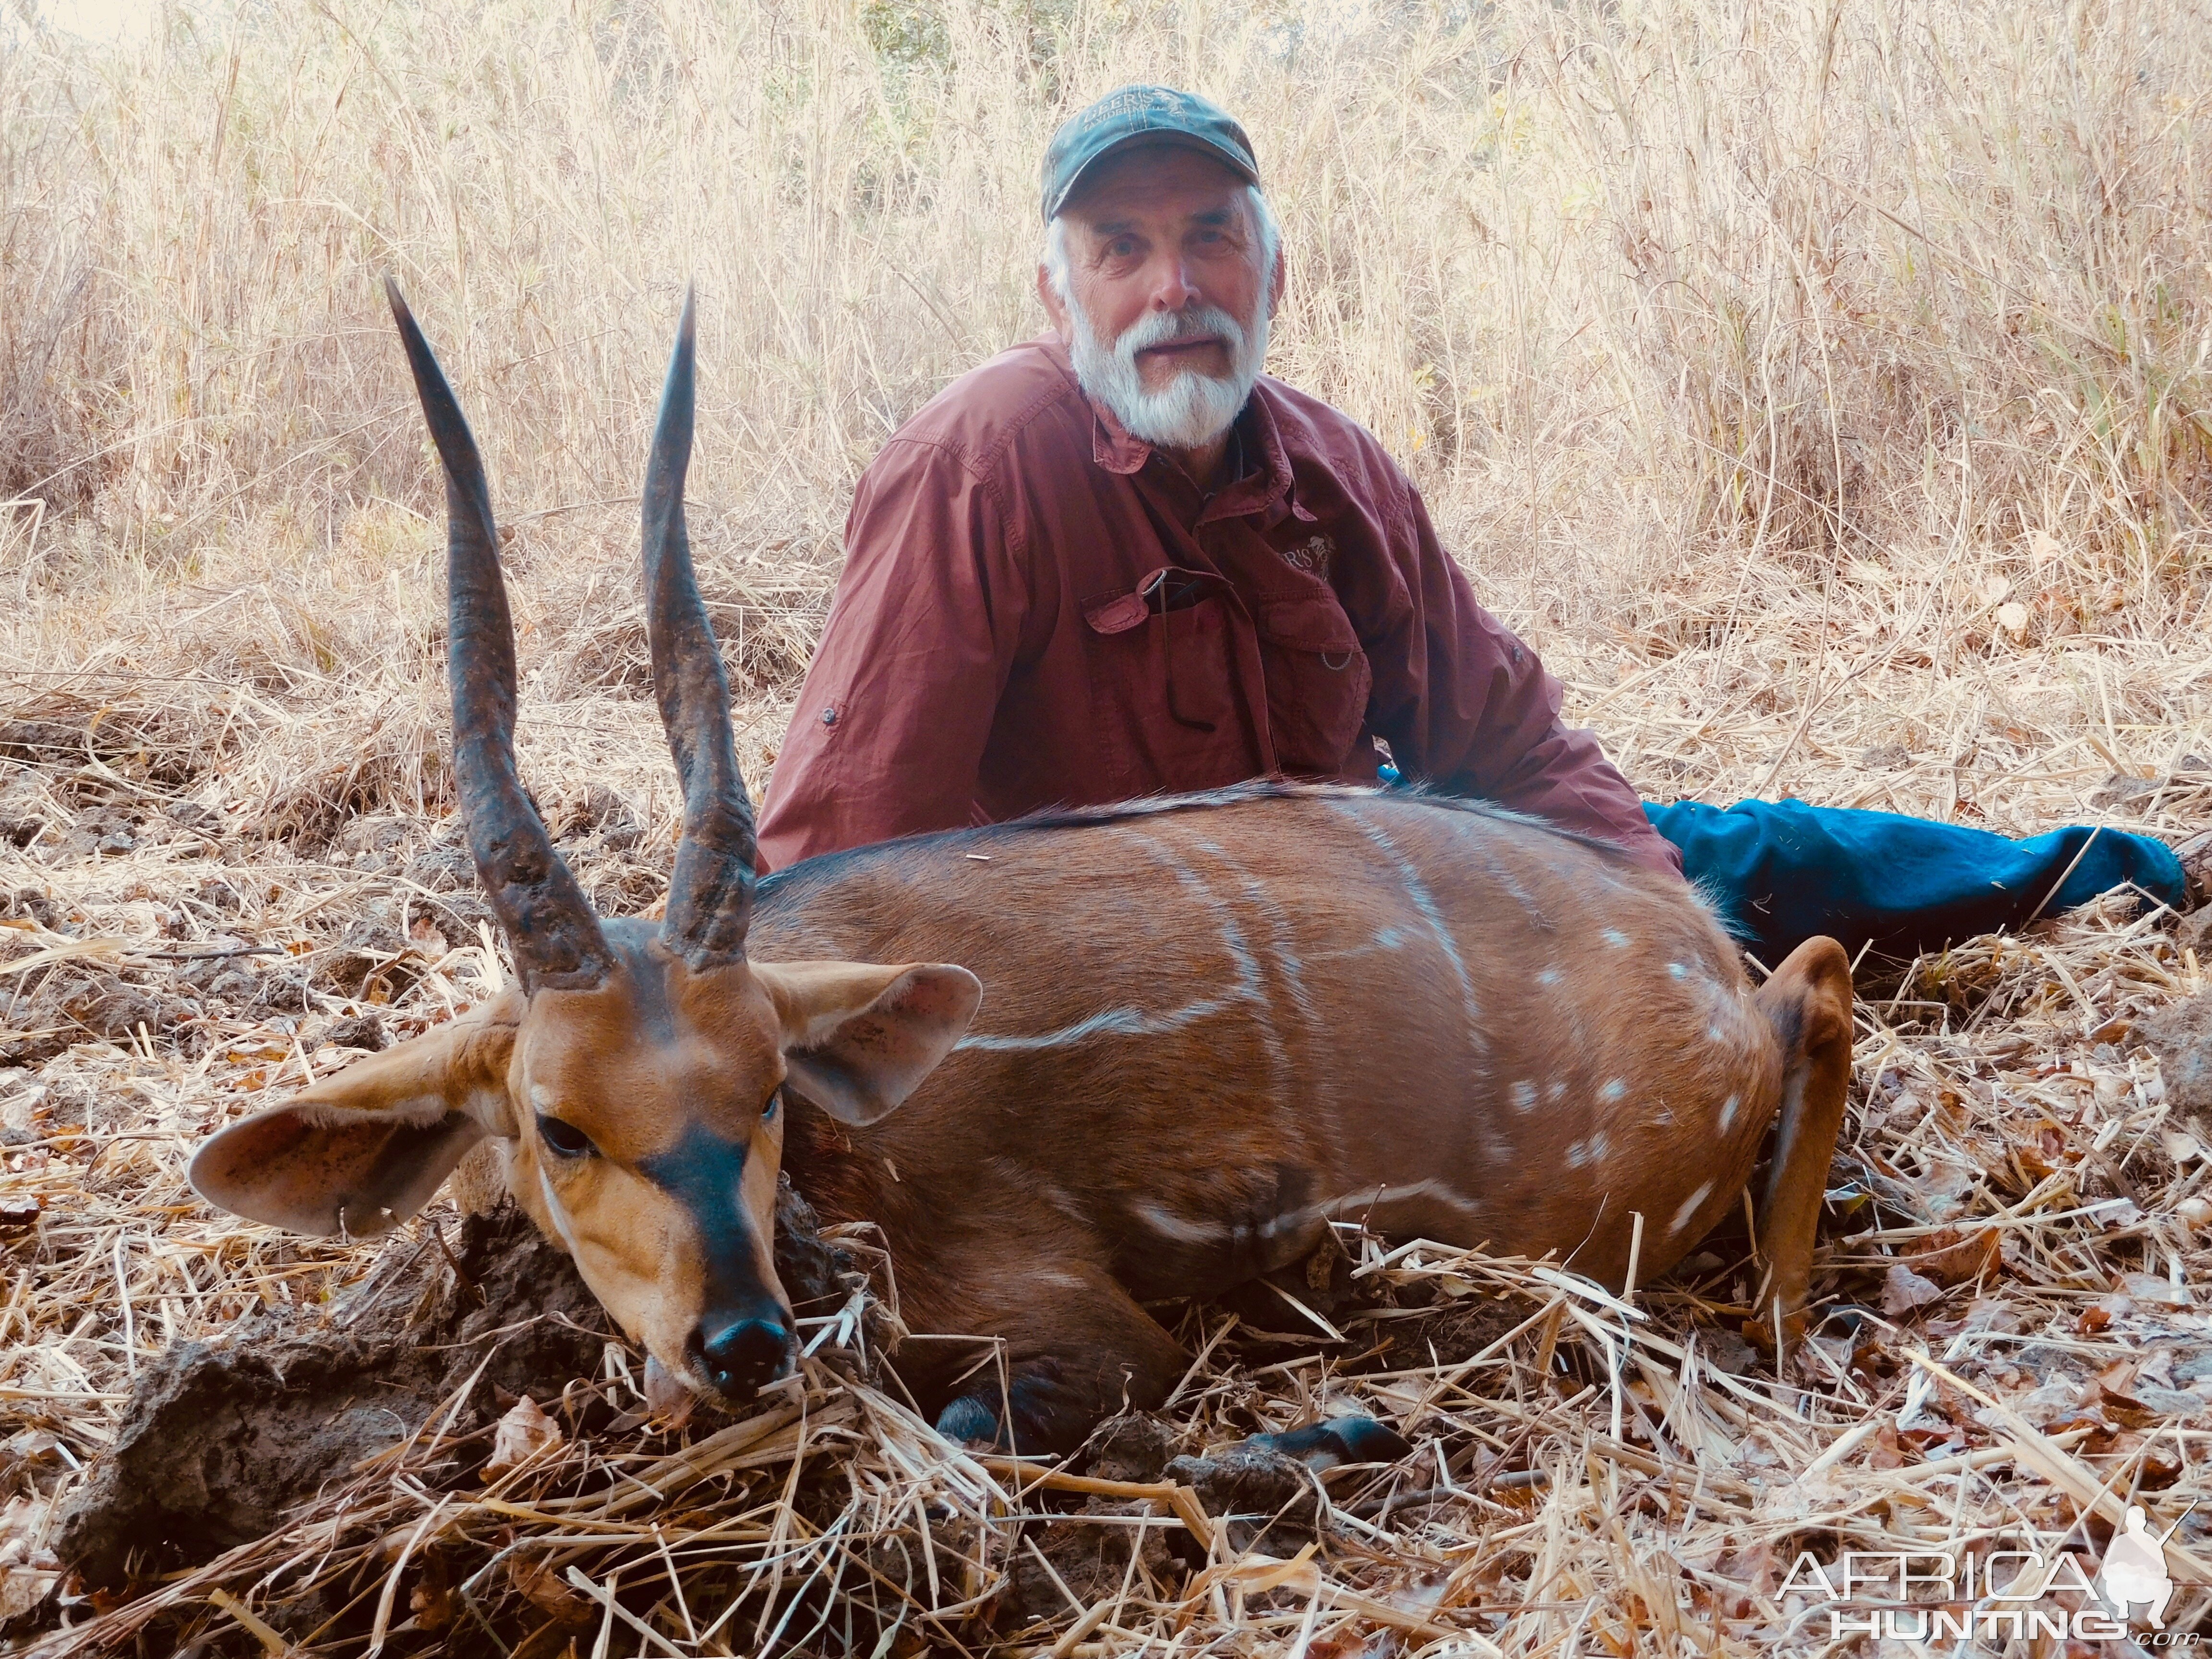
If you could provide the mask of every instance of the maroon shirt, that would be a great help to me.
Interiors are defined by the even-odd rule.
[[[1439,546],[1417,492],[1370,434],[1328,406],[1263,376],[1237,424],[1230,483],[1211,497],[1085,398],[1057,339],[1018,345],[954,382],[895,434],[860,480],[847,531],[848,565],[773,776],[759,832],[766,866],[912,833],[1006,819],[1039,809],[1206,789],[1263,775],[1375,782],[1379,735],[1403,774],[1617,842],[1651,868],[1679,872],[1680,863],[1590,733],[1562,726],[1560,689],[1531,650],[1475,601],[1463,574]]]

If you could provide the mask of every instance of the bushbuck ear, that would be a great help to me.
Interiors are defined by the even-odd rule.
[[[754,975],[773,999],[783,1024],[789,1086],[838,1121],[858,1127],[874,1123],[896,1108],[952,1048],[966,1029],[981,1000],[981,982],[968,969],[945,963],[889,967],[843,963],[753,964]]]
[[[362,1060],[301,1091],[287,1103],[228,1126],[203,1145],[188,1168],[191,1185],[209,1203],[240,1216],[302,1233],[368,1237],[386,1231],[424,1206],[471,1147],[488,1135],[512,1137],[516,1130],[505,1080],[525,999],[513,992],[426,1034]]]

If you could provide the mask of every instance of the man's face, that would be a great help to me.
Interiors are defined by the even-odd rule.
[[[1250,333],[1260,322],[1263,294],[1272,317],[1279,273],[1262,269],[1261,234],[1242,180],[1220,164],[1188,149],[1139,145],[1108,159],[1063,212],[1069,294],[1099,341],[1109,347],[1147,317],[1218,309]],[[1236,343],[1218,329],[1204,328],[1136,349],[1133,362],[1138,383],[1147,394],[1165,391],[1184,372],[1222,380],[1236,374]],[[1041,271],[1040,293],[1063,340],[1073,343],[1079,325]]]
[[[1238,177],[1218,163],[1187,149],[1148,145],[1112,157],[1054,223],[1038,286],[1085,392],[1136,439],[1167,448],[1208,477],[1219,464],[1226,432],[1245,404],[1265,360],[1269,322],[1280,287],[1280,256],[1269,264],[1252,198]]]

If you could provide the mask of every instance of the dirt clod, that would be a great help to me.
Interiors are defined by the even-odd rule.
[[[2201,1132],[2212,1128],[2212,995],[2201,994],[2160,1009],[2141,1019],[2135,1032],[2157,1055],[2171,1107],[2178,1115],[2192,1121]]]
[[[1314,1536],[1317,1508],[1313,1476],[1300,1462],[1267,1448],[1248,1443],[1233,1445],[1207,1457],[1183,1456],[1170,1460],[1162,1474],[1166,1480],[1192,1487],[1208,1515],[1226,1520],[1229,1545],[1239,1553],[1256,1548],[1272,1554],[1288,1555]]]
[[[115,1449],[63,1517],[57,1553],[96,1588],[196,1564],[271,1530],[287,1509],[416,1433],[495,1349],[452,1428],[465,1433],[487,1421],[495,1388],[547,1392],[597,1370],[605,1316],[565,1256],[513,1206],[464,1219],[455,1259],[481,1297],[459,1280],[432,1247],[355,1305],[344,1302],[311,1325],[295,1315],[260,1315],[218,1342],[186,1342],[166,1352],[142,1377],[118,1431]]]
[[[1089,1455],[1087,1473],[1097,1479],[1130,1482],[1157,1482],[1164,1468],[1178,1449],[1178,1437],[1172,1425],[1151,1413],[1131,1411],[1105,1420],[1094,1431],[1085,1447]]]
[[[428,1238],[397,1273],[371,1278],[329,1311],[263,1313],[215,1342],[186,1342],[167,1351],[141,1376],[110,1454],[61,1517],[57,1553],[94,1588],[110,1588],[201,1562],[281,1526],[286,1510],[355,1474],[362,1461],[412,1438],[469,1387],[445,1431],[465,1436],[493,1422],[517,1395],[556,1401],[573,1380],[594,1376],[613,1328],[566,1255],[512,1204],[464,1218],[452,1261]],[[850,1259],[821,1237],[814,1212],[784,1181],[779,1193],[775,1264],[787,1293],[802,1310],[844,1296]],[[456,1479],[491,1454],[486,1440],[460,1450]]]

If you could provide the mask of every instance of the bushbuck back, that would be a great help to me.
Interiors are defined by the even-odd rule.
[[[1603,845],[1486,806],[1408,793],[1275,782],[908,839],[808,861],[756,882],[751,811],[734,761],[724,672],[693,578],[681,501],[692,413],[692,310],[687,301],[647,466],[643,536],[655,689],[685,790],[684,830],[663,924],[598,920],[556,853],[514,775],[513,647],[482,465],[447,382],[394,289],[391,297],[447,477],[455,769],[479,872],[514,951],[523,988],[218,1133],[192,1163],[197,1189],[236,1213],[306,1231],[377,1233],[421,1206],[475,1140],[500,1139],[512,1188],[665,1376],[741,1399],[788,1368],[793,1322],[769,1255],[778,1165],[829,1222],[874,1222],[891,1250],[910,1327],[1000,1340],[1002,1367],[945,1344],[908,1347],[901,1372],[955,1437],[1044,1450],[1073,1446],[1105,1412],[1159,1402],[1188,1360],[1142,1302],[1212,1293],[1308,1256],[1334,1221],[1540,1257],[1618,1287],[1640,1224],[1640,1278],[1665,1273],[1736,1205],[1778,1121],[1758,1237],[1767,1261],[1759,1305],[1796,1340],[1823,1182],[1844,1109],[1852,1030],[1848,963],[1834,941],[1811,941],[1754,991],[1729,940],[1688,889]]]

